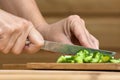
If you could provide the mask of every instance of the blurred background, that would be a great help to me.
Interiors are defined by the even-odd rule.
[[[115,51],[117,52],[117,57],[120,57],[120,0],[36,0],[37,4],[38,4],[39,8],[42,13],[44,17],[47,21],[48,23],[52,23],[67,17],[70,15],[76,14],[78,15],[85,20],[87,29],[88,29],[90,33],[92,33],[95,37],[99,39],[100,43],[100,49],[103,49]],[[18,56],[13,54],[9,54],[5,55],[4,54],[0,54],[0,64],[20,63],[35,62],[52,62],[56,60],[57,58],[57,54],[43,54],[46,52],[40,52],[42,53],[32,54],[34,55],[26,54],[22,54]]]
[[[70,15],[76,14],[78,15],[85,20],[87,29],[97,38],[99,39],[100,43],[100,48],[103,49],[112,50],[120,53],[120,0],[36,0],[37,4],[38,4],[39,8],[46,20],[50,23],[52,23],[69,16]]]

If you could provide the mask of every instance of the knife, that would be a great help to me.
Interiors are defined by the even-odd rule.
[[[113,56],[117,53],[116,52],[104,50],[95,49],[83,47],[84,46],[72,45],[66,44],[55,42],[49,41],[45,41],[44,46],[43,45],[41,49],[44,50],[54,52],[65,54],[68,54],[73,55],[80,51],[80,50],[85,49],[91,52],[100,52],[104,54],[108,54],[112,56]]]

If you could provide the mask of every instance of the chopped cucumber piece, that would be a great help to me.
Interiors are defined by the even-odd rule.
[[[63,57],[63,55],[58,58],[57,63],[120,63],[120,59],[113,59],[115,58],[110,55],[99,52],[96,52],[92,53],[89,51],[85,49],[83,49],[81,50],[77,53],[75,54],[77,55],[64,55]]]
[[[118,59],[111,59],[110,62],[113,63],[120,63],[120,60]]]

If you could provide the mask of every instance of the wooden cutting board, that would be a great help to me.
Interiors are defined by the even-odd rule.
[[[113,70],[120,71],[120,64],[110,63],[84,63],[80,64],[76,63],[28,63],[26,64],[4,64],[3,67],[5,69],[36,69],[51,70]]]
[[[27,68],[30,69],[56,69],[69,70],[67,69],[74,70],[120,70],[120,64],[106,63],[81,63],[83,64],[75,63],[27,63]]]

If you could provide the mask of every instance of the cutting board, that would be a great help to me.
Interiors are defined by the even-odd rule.
[[[27,66],[28,69],[55,69],[68,70],[68,69],[73,70],[120,70],[120,64],[106,63],[81,63],[83,64],[75,63],[28,63]]]
[[[26,64],[4,64],[3,67],[5,69],[34,69],[49,70],[113,70],[120,71],[120,64],[110,63],[81,63],[83,64],[75,63],[28,63]]]

